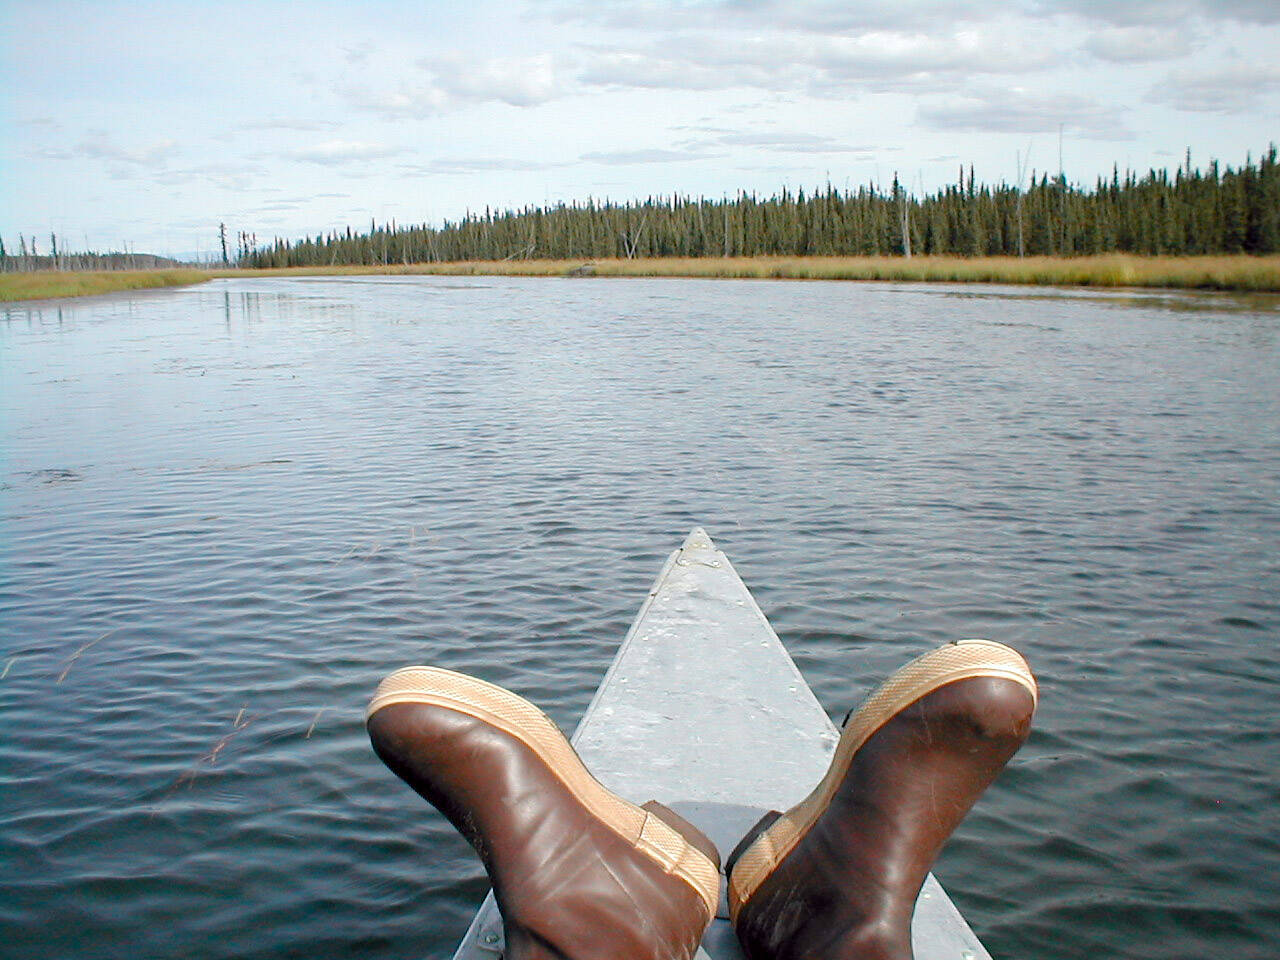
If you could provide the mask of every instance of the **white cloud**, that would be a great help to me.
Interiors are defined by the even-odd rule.
[[[375,51],[374,45],[367,41],[344,45],[340,45],[346,63],[358,67],[364,67],[368,62],[370,57]]]
[[[952,90],[958,81],[976,76],[1021,73],[1043,69],[1063,60],[1065,54],[1051,47],[1011,43],[1001,33],[971,29],[936,36],[895,30],[869,31],[854,35],[815,35],[791,33],[765,33],[737,38],[733,44],[708,34],[682,34],[634,47],[593,48],[585,51],[586,65],[577,78],[587,86],[712,90],[751,87],[777,92],[803,91],[822,96],[845,96],[855,91]]]
[[[501,172],[539,171],[565,165],[563,163],[486,157],[487,158],[438,158],[422,163],[398,164],[399,169],[411,174],[438,175],[463,175],[467,174]]]
[[[893,4],[880,4],[803,0],[714,0],[689,4],[675,0],[613,4],[581,0],[542,8],[541,15],[552,22],[586,25],[596,29],[653,32],[656,28],[667,33],[690,30],[707,30],[723,33],[747,33],[783,29],[825,34],[883,28],[912,29],[943,23],[971,22],[988,19],[998,12],[992,4],[978,0],[900,0]]]
[[[319,143],[312,146],[287,152],[284,156],[290,159],[325,165],[331,165],[385,158],[403,152],[398,148],[389,147],[383,144],[335,139]]]
[[[500,102],[519,107],[534,106],[558,97],[562,93],[563,83],[559,67],[552,56],[545,54],[522,58],[494,58],[478,61],[457,54],[423,59],[418,64],[433,75],[433,85],[453,101],[459,103]]]
[[[741,87],[768,87],[778,72],[778,67],[764,68],[741,63],[701,62],[697,55],[681,54],[674,44],[664,44],[648,49],[598,49],[591,52],[584,67],[576,77],[579,82],[589,87],[692,90],[701,91]]]
[[[503,103],[516,107],[533,107],[563,96],[567,87],[563,66],[550,54],[541,54],[530,57],[477,59],[451,53],[420,59],[416,65],[424,75],[400,80],[395,86],[378,88],[363,84],[344,84],[338,89],[351,104],[390,119],[421,118],[443,114],[471,105],[490,102]]]
[[[1211,15],[1215,12],[1223,16],[1246,23],[1267,24],[1280,23],[1280,5],[1273,0],[1207,0],[1204,4],[1206,15]]]
[[[118,144],[108,132],[101,130],[93,130],[71,152],[81,157],[104,160],[116,165],[129,168],[155,167],[162,165],[177,152],[177,144],[171,139],[158,140],[144,147],[127,148]]]
[[[299,120],[279,118],[248,122],[237,125],[236,130],[241,131],[281,131],[304,132],[317,132],[336,128],[342,125],[340,121],[334,120]]]
[[[1118,109],[1104,106],[1091,99],[1071,94],[1043,95],[1016,88],[967,95],[958,99],[920,107],[917,118],[921,123],[938,130],[1027,134],[1057,132],[1061,127],[1074,135],[1089,139],[1116,141],[1132,139],[1133,135],[1124,122]]]
[[[1090,23],[1102,23],[1126,25],[1147,25],[1162,26],[1168,29],[1174,24],[1180,24],[1199,11],[1202,5],[1198,0],[1043,0],[1039,7],[1046,12],[1067,14]]]
[[[1190,18],[1197,16],[1209,21],[1235,21],[1243,23],[1280,23],[1280,5],[1273,0],[1043,0],[1039,8],[1046,12],[1065,13],[1079,17],[1088,22],[1102,22],[1125,25],[1148,25],[1171,32],[1181,29]]]
[[[49,13],[67,3],[21,6],[22,41],[2,71],[14,106],[0,130],[13,157],[7,221],[31,231],[59,218],[96,234],[120,224],[141,242],[144,221],[168,224],[212,218],[257,225],[253,205],[308,192],[315,200],[283,215],[298,232],[366,208],[380,216],[457,216],[462,210],[579,197],[601,179],[615,197],[644,196],[660,185],[717,195],[820,176],[884,176],[891,165],[922,170],[928,188],[961,161],[1012,179],[1017,149],[1034,140],[1037,156],[1054,155],[1059,122],[1067,125],[1072,173],[1085,178],[1119,164],[1160,162],[1160,149],[1237,159],[1271,139],[1280,99],[1273,68],[1280,43],[1280,0],[897,0],[893,4],[826,0],[486,0],[479,3],[402,6],[395,16],[376,16],[357,4],[322,4],[302,19],[269,4],[254,9],[269,28],[245,34],[235,16],[206,5],[175,18],[160,7],[80,4],[74,18]],[[352,198],[323,198],[311,191],[349,192]],[[1119,145],[1132,128],[1141,139]],[[142,74],[165,82],[138,85]]]
[[[402,82],[396,89],[375,89],[359,84],[349,84],[339,87],[340,91],[352,107],[377,114],[387,119],[418,118],[430,116],[444,112],[450,106],[449,99],[443,91],[424,83],[412,84]]]
[[[252,189],[265,175],[261,165],[253,163],[229,162],[205,164],[166,170],[156,174],[151,178],[155,183],[168,186],[189,185],[209,186],[242,192]]]
[[[1146,102],[1167,105],[1183,111],[1225,114],[1239,113],[1254,105],[1261,96],[1280,88],[1280,65],[1272,62],[1263,64],[1234,64],[1212,71],[1177,70],[1170,73],[1145,96]]]
[[[872,147],[847,145],[827,136],[805,133],[735,133],[719,137],[715,142],[723,145],[753,147],[776,152],[825,154],[834,153],[852,153],[870,156],[876,151]]]
[[[685,162],[707,158],[708,154],[664,149],[640,149],[642,150],[594,152],[582,154],[580,160],[615,165],[645,164],[654,163]]]
[[[1176,31],[1163,27],[1141,26],[1103,28],[1088,38],[1083,45],[1084,49],[1099,59],[1114,63],[1140,63],[1181,58],[1189,54],[1193,48],[1196,33],[1189,28]]]

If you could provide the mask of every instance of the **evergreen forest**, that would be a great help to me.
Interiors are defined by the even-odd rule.
[[[1072,256],[1120,252],[1145,255],[1264,254],[1280,252],[1280,165],[1274,143],[1257,159],[1234,168],[1213,162],[1203,169],[1191,166],[1190,155],[1180,168],[1099,178],[1092,186],[1069,184],[1064,177],[1032,173],[1028,187],[978,184],[973,171],[961,167],[956,182],[924,197],[909,194],[895,177],[888,187],[873,184],[842,191],[830,186],[810,192],[785,190],[767,199],[745,192],[731,198],[656,197],[624,203],[594,200],[515,210],[474,212],[438,227],[372,223],[367,234],[349,228],[296,241],[277,239],[264,246],[245,231],[234,260],[243,267],[400,264],[468,260],[567,259],[682,257],[946,255],[959,256]]]

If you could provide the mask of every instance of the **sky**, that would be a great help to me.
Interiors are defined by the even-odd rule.
[[[218,228],[292,238],[388,221],[437,224],[477,211],[606,198],[622,200],[675,193],[705,197],[891,182],[894,175],[917,194],[955,181],[959,165],[973,166],[979,181],[1017,183],[1019,167],[1044,171],[1084,184],[1113,169],[1177,167],[1190,149],[1193,164],[1238,165],[1280,137],[1280,0],[902,0],[880,3],[767,0],[595,0],[359,2],[89,2],[0,0],[0,237],[13,249],[19,233],[38,237],[42,253],[53,231],[64,248],[208,255],[218,247]]]

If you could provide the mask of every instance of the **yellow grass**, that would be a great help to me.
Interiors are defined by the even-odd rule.
[[[1280,256],[1163,257],[1101,256],[1073,258],[845,257],[785,257],[607,260],[591,261],[589,270],[597,276],[661,276],[927,282],[971,282],[1108,287],[1152,287],[1260,291],[1280,291]],[[506,261],[414,265],[394,272],[482,275],[562,275],[583,266],[585,261]]]
[[[279,270],[240,271],[235,275],[392,274],[562,276],[578,271],[601,277],[637,277],[652,276],[722,278],[839,280],[919,282],[969,282],[1102,287],[1141,287],[1280,292],[1280,256],[1139,257],[1122,254],[1071,258],[1017,257],[791,257],[618,259],[474,261],[379,266],[295,268]]]
[[[674,277],[990,283],[1066,286],[1160,288],[1280,292],[1280,256],[1139,257],[1121,254],[1075,258],[847,257],[661,258],[649,259],[475,261],[378,266],[321,266],[266,270],[183,270],[0,274],[0,301],[81,296],[123,290],[197,283],[215,277],[424,274],[453,275],[564,276],[576,271],[602,277]]]
[[[122,291],[192,284],[209,279],[210,274],[206,271],[191,269],[166,269],[162,270],[95,271],[78,272],[64,271],[46,271],[0,274],[0,301],[32,300],[87,296]]]

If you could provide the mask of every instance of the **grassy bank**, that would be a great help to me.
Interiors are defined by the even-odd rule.
[[[202,282],[210,278],[208,271],[192,269],[89,271],[83,272],[61,271],[46,271],[0,274],[0,302],[88,296],[121,291],[184,285]]]
[[[671,277],[989,283],[1064,286],[1187,289],[1230,291],[1280,292],[1280,256],[1147,257],[1110,255],[1072,258],[1030,257],[961,258],[957,257],[805,257],[607,259],[595,261],[539,260],[477,261],[396,265],[313,267],[243,270],[172,270],[87,273],[52,273],[0,274],[0,301],[82,296],[124,290],[198,283],[214,277],[252,277],[327,275],[459,275],[562,276],[577,274],[605,277]]]
[[[1280,292],[1280,257],[1221,257],[1151,258],[1124,256],[1103,256],[1082,258],[1026,258],[884,257],[787,258],[608,260],[594,261],[586,271],[598,276],[665,276],[927,282],[970,282],[1105,287],[1143,287]],[[558,275],[584,266],[580,261],[511,261],[492,263],[477,262],[425,265],[430,272],[460,274]]]
[[[1100,287],[1131,287],[1280,292],[1280,256],[1147,257],[1113,255],[1075,258],[1027,257],[956,258],[952,257],[804,257],[606,259],[593,261],[543,260],[475,261],[378,266],[356,266],[243,271],[238,275],[391,274],[562,276],[575,273],[604,277],[635,277],[654,276],[719,278],[843,280],[919,282],[969,282]]]

